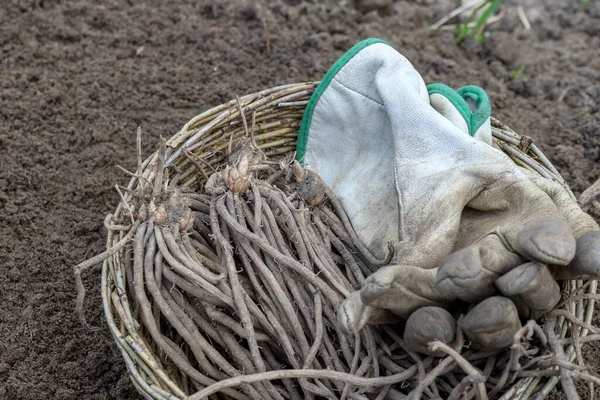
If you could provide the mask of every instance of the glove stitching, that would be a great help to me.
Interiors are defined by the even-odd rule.
[[[518,276],[514,278],[512,282],[509,283],[506,287],[505,292],[511,293],[510,295],[519,295],[525,292],[523,290],[518,293],[512,293],[512,292],[517,283],[523,275],[525,275],[528,271],[527,269],[523,269],[519,274]]]
[[[369,97],[364,94],[357,91],[358,90],[353,89],[342,83],[342,82],[335,78],[332,79],[341,86],[348,90],[353,92],[376,104],[381,107],[383,107],[385,106],[381,103]]]
[[[534,239],[530,239],[530,241],[541,254],[547,257],[552,261],[554,262],[567,263],[570,261],[568,260],[562,259],[551,254],[544,250],[538,245]]]
[[[481,276],[483,273],[482,271],[478,271],[473,275],[465,277],[461,277],[455,276],[454,277],[450,276],[445,278],[437,283],[442,282],[448,279],[452,279],[451,283],[452,281],[454,284],[454,280],[459,281],[466,281],[475,279]]]
[[[489,234],[496,235],[501,242],[508,251],[518,256],[520,256],[520,254],[516,251],[514,249],[505,236],[496,228]]]

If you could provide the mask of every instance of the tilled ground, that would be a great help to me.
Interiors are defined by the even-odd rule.
[[[521,1],[533,28],[526,32],[516,14],[516,1],[506,1],[504,18],[490,28],[488,38],[480,44],[470,39],[456,47],[452,31],[432,32],[426,26],[455,7],[454,1],[395,1],[387,9],[372,10],[372,1],[359,1],[361,8],[334,1],[148,1],[144,2],[3,0],[0,9],[0,399],[139,399],[106,330],[98,291],[99,275],[88,274],[87,317],[101,330],[92,332],[83,329],[74,312],[75,292],[71,266],[104,249],[103,215],[113,210],[119,199],[112,185],[126,181],[114,164],[134,168],[135,127],[144,127],[146,155],[156,146],[159,135],[170,137],[192,116],[239,95],[286,83],[320,79],[335,60],[357,41],[372,36],[384,38],[410,59],[428,82],[440,81],[456,87],[468,84],[480,85],[490,93],[494,115],[523,134],[532,135],[578,194],[600,175],[600,1],[585,7],[577,1]],[[585,347],[585,358],[599,371],[599,346]],[[511,79],[511,73],[525,66],[522,74]]]

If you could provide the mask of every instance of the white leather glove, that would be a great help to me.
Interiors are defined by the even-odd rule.
[[[540,285],[548,279],[546,263],[565,269],[576,255],[576,241],[573,231],[549,195],[542,190],[503,153],[491,147],[485,133],[481,97],[465,97],[468,108],[467,135],[459,117],[450,117],[452,109],[448,107],[449,95],[429,93],[421,77],[404,57],[380,40],[370,39],[357,44],[332,67],[310,100],[303,122],[298,143],[298,158],[306,168],[316,172],[340,199],[358,236],[375,255],[383,259],[390,241],[396,249],[393,265],[382,267],[365,281],[359,295],[351,295],[339,310],[339,320],[350,332],[360,329],[378,307],[387,309],[405,318],[423,306],[449,307],[455,299],[476,303],[497,293],[496,280],[518,267],[523,273],[500,282],[501,291],[514,298],[521,310],[535,316],[555,306],[557,285]],[[472,327],[474,342],[501,325],[515,330],[515,313],[506,313],[501,299],[482,302],[478,312],[492,319],[482,326]],[[584,260],[582,270],[587,271],[599,260],[594,255],[600,242],[595,231],[592,239],[579,259]],[[532,287],[540,287],[548,292],[537,296],[525,295],[524,291],[532,292]]]

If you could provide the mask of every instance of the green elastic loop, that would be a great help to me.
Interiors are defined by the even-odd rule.
[[[457,92],[461,97],[465,99],[469,98],[473,100],[477,106],[477,109],[471,113],[470,122],[470,130],[473,136],[477,131],[491,116],[491,105],[487,93],[479,86],[470,85],[457,89]]]
[[[470,136],[474,136],[478,130],[487,120],[491,114],[491,107],[488,96],[484,90],[477,86],[471,85],[455,90],[444,84],[437,83],[427,85],[429,95],[438,94],[445,96],[456,108],[464,119],[467,124]],[[472,111],[466,101],[467,98],[472,99],[477,106],[476,111]]]
[[[379,43],[390,45],[382,39],[374,38],[369,38],[358,43],[349,50],[331,67],[310,98],[306,108],[302,119],[296,147],[296,159],[302,163],[305,155],[309,132],[310,127],[314,110],[319,100],[337,73],[356,55],[365,48],[371,45]]]

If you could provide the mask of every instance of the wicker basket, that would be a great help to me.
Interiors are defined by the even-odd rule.
[[[307,82],[276,87],[241,97],[207,111],[195,117],[167,142],[165,169],[169,175],[172,183],[195,190],[199,188],[211,173],[225,162],[225,151],[231,142],[245,135],[246,130],[250,131],[258,146],[271,158],[282,157],[294,152],[299,128],[308,99],[319,82]],[[109,328],[128,368],[134,386],[147,399],[184,399],[189,394],[184,391],[185,377],[171,366],[163,363],[155,351],[156,346],[140,326],[136,319],[128,298],[128,290],[125,281],[126,270],[122,250],[103,262],[101,289],[104,309]],[[558,182],[571,192],[558,172],[527,136],[520,136],[500,121],[492,119],[494,144],[508,155],[517,164]],[[533,377],[520,379],[503,395],[503,399],[541,399],[558,383],[558,377],[543,378]],[[581,300],[570,303],[571,311],[580,319],[590,324],[594,308],[594,300]],[[147,182],[153,182],[159,167],[157,152],[142,163],[143,176]],[[586,336],[589,331],[573,326],[562,318],[558,319],[560,338],[569,337],[572,329],[580,329],[579,336]],[[126,236],[127,232],[110,230],[108,234],[107,247],[111,247]],[[570,293],[584,286],[584,281],[568,281],[563,284],[563,292]],[[566,357],[571,361],[575,358],[573,345],[565,345]],[[596,281],[586,283],[585,293],[596,294]],[[127,188],[131,190],[135,189],[138,183],[136,178],[132,178]],[[114,214],[117,218],[123,215],[124,211],[121,203]],[[198,160],[202,160],[202,164],[191,161],[192,157]],[[202,173],[197,172],[200,165]]]

